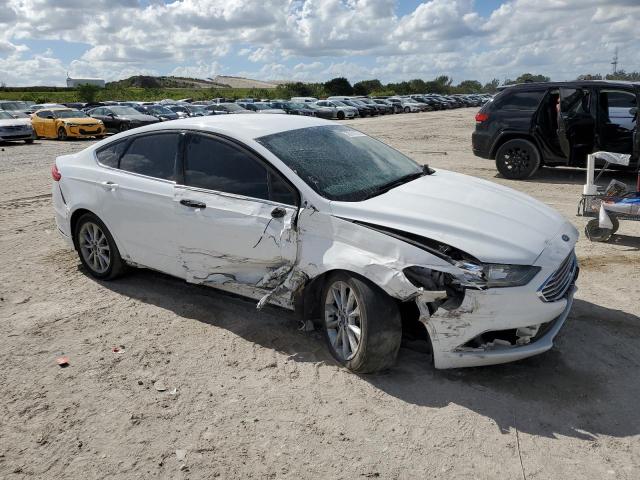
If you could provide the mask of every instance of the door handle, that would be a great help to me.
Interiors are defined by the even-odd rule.
[[[286,211],[284,208],[280,207],[275,207],[271,212],[272,219],[273,218],[281,218],[285,216],[286,215]]]
[[[197,201],[188,199],[184,199],[180,200],[180,204],[181,204],[188,207],[200,209],[204,209],[206,208],[206,204],[202,202]]]
[[[104,181],[106,182],[101,182],[101,184],[104,188],[112,191],[117,189],[119,186],[119,185],[113,182],[109,181]]]

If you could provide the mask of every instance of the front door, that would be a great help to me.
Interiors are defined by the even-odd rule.
[[[184,278],[189,282],[206,284],[256,297],[275,287],[292,267],[297,257],[297,233],[295,223],[297,212],[297,192],[272,167],[245,148],[222,138],[203,134],[189,134],[184,152],[184,175],[182,183],[175,186],[175,201],[179,209],[177,235],[178,257],[184,270]]]
[[[560,92],[560,110],[558,118],[558,137],[561,148],[564,154],[569,160],[569,165],[580,165],[584,163],[588,154],[594,151],[595,143],[595,125],[594,116],[591,110],[591,90],[580,87],[561,87]]]

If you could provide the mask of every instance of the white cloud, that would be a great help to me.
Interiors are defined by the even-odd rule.
[[[61,83],[60,71],[86,72],[109,79],[131,73],[157,72],[164,74],[179,72],[187,76],[210,76],[223,70],[227,74],[250,74],[272,79],[325,80],[333,75],[343,75],[353,80],[376,77],[389,81],[449,74],[460,80],[471,77],[485,81],[495,77],[515,76],[525,71],[544,73],[555,79],[575,78],[580,73],[606,73],[614,49],[618,47],[623,69],[640,71],[640,5],[637,0],[509,0],[485,18],[475,10],[481,0],[427,0],[405,15],[398,15],[397,0],[262,0],[259,5],[248,0],[176,0],[172,1],[102,0],[7,0],[7,7],[0,9],[0,75],[8,83]],[[90,46],[74,58],[62,60],[55,55],[30,52],[27,47],[30,40],[50,39],[84,43]]]

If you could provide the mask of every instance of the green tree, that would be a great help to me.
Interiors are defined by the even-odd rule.
[[[338,77],[332,79],[328,81],[324,84],[324,89],[328,95],[342,95],[347,96],[353,94],[353,87],[347,79],[343,77]]]
[[[505,80],[504,86],[505,85],[535,82],[549,82],[550,78],[544,75],[527,73],[523,73],[514,80]]]
[[[372,92],[378,90],[382,90],[383,88],[382,83],[377,79],[370,80],[366,80],[358,82],[353,85],[353,90],[354,94],[359,95],[368,95]]]
[[[616,80],[633,81],[635,82],[640,81],[640,72],[630,72],[628,73],[623,70],[621,70],[613,74],[607,74],[605,78],[608,80]]]
[[[477,93],[481,92],[482,88],[482,84],[475,80],[465,80],[455,87],[458,93]]]
[[[602,80],[602,75],[598,74],[586,74],[582,75],[579,75],[577,78],[578,81],[589,80]]]
[[[99,92],[101,88],[95,85],[87,84],[82,84],[77,87],[78,93],[78,97],[81,101],[89,103],[95,102]]]
[[[485,93],[495,93],[500,83],[498,79],[495,78],[493,79],[482,87],[482,91]]]

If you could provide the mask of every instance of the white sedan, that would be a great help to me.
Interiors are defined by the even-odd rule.
[[[339,362],[355,372],[374,372],[394,364],[404,328],[419,328],[432,349],[436,369],[501,363],[528,357],[550,349],[571,308],[578,269],[574,249],[578,234],[575,228],[553,209],[527,196],[494,183],[443,170],[433,171],[377,140],[349,127],[310,117],[276,115],[268,121],[258,115],[226,115],[164,122],[118,134],[75,154],[58,157],[52,168],[55,215],[59,232],[77,252],[87,273],[104,280],[116,278],[130,266],[151,268],[197,284],[207,285],[256,299],[259,309],[267,303],[294,310],[323,330],[330,351]]]
[[[33,143],[35,136],[32,125],[31,118],[27,117],[18,117],[7,111],[0,110],[0,142],[5,141],[15,141],[22,140],[26,143]]]

